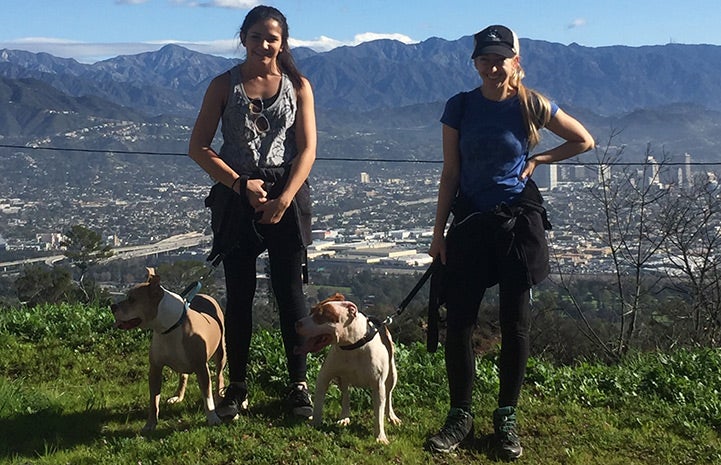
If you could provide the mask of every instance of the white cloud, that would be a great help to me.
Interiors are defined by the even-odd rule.
[[[301,40],[289,38],[289,43],[292,48],[297,47],[307,47],[319,52],[331,50],[340,46],[348,45],[340,41],[324,36],[320,36],[320,38],[313,40]]]
[[[379,33],[367,32],[365,33],[357,34],[352,44],[350,45],[356,45],[365,42],[376,40],[385,39],[389,39],[399,41],[405,44],[409,44],[418,43],[418,41],[414,40],[407,36],[403,34],[397,33]]]
[[[396,40],[406,44],[419,43],[405,35],[397,33],[376,33],[369,32],[355,35],[353,40],[344,42],[321,35],[318,39],[310,40],[302,40],[290,38],[289,40],[291,47],[307,47],[319,52],[328,51],[341,46],[354,46],[366,42],[375,40],[386,39]]]
[[[576,18],[568,25],[568,29],[571,29],[585,26],[587,23],[586,19],[582,18]]]
[[[206,7],[217,8],[240,9],[246,10],[251,8],[260,4],[259,0],[209,0],[205,1],[189,0],[174,0],[175,4],[193,7]]]

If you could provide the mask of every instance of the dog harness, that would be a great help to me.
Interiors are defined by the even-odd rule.
[[[354,350],[359,348],[363,346],[372,340],[377,335],[379,331],[378,327],[384,325],[378,318],[368,316],[367,319],[367,330],[363,338],[352,344],[343,346],[338,346],[343,350]]]

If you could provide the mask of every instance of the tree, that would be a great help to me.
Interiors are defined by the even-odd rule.
[[[61,244],[65,249],[64,255],[79,271],[78,287],[84,295],[87,303],[91,300],[90,295],[84,281],[88,269],[95,265],[102,260],[110,257],[114,254],[109,246],[104,244],[100,234],[82,225],[74,225],[65,233],[65,237]]]
[[[56,303],[62,301],[69,301],[73,300],[73,292],[74,290],[71,273],[67,268],[59,267],[49,267],[35,264],[25,267],[21,272],[19,277],[15,280],[15,287],[18,298],[22,303],[32,307],[46,303]]]
[[[665,203],[663,213],[658,216],[658,228],[665,230],[668,238],[663,248],[668,265],[670,287],[689,303],[692,312],[682,320],[673,323],[689,321],[693,324],[687,334],[679,334],[678,337],[690,337],[695,343],[716,346],[721,338],[721,270],[719,266],[721,239],[721,204],[718,186],[699,176],[693,183],[674,190],[674,195],[669,197]]]
[[[561,286],[569,296],[577,315],[581,330],[604,351],[607,357],[617,360],[629,351],[637,341],[642,316],[648,308],[647,296],[661,281],[658,275],[650,272],[650,264],[661,255],[661,250],[668,234],[668,230],[657,228],[654,220],[661,210],[662,202],[670,191],[662,186],[661,177],[665,170],[666,160],[665,153],[660,161],[656,161],[652,155],[650,145],[646,150],[643,163],[640,169],[621,169],[620,159],[625,147],[614,148],[612,141],[619,132],[612,132],[604,150],[596,150],[599,183],[589,190],[590,195],[599,205],[602,213],[600,223],[591,226],[591,230],[610,251],[613,267],[613,285],[617,297],[613,311],[616,330],[616,336],[608,341],[597,330],[588,316],[589,310],[576,290],[571,276],[560,273]]]

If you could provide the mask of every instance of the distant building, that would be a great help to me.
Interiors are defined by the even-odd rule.
[[[685,186],[693,186],[693,176],[691,166],[692,159],[689,153],[684,153],[685,173]]]
[[[653,156],[649,155],[647,158],[647,164],[650,165],[651,170],[651,174],[648,180],[649,185],[661,185],[660,176],[660,168],[658,163]]]
[[[553,190],[557,188],[558,184],[558,165],[554,163],[549,165],[549,190]]]
[[[43,233],[41,234],[36,234],[36,242],[39,246],[39,250],[56,250],[61,248],[61,243],[63,240],[63,235],[60,233]]]
[[[360,175],[360,183],[365,184],[369,183],[370,181],[370,177],[368,173],[366,172],[361,172]]]
[[[707,172],[706,174],[707,178],[706,183],[706,188],[708,192],[714,192],[717,190],[718,186],[718,181],[715,173],[713,172]]]
[[[606,184],[610,181],[612,172],[611,171],[611,165],[605,164],[601,164],[598,171],[598,184]]]

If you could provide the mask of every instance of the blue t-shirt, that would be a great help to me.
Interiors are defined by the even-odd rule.
[[[447,102],[440,122],[459,131],[460,171],[460,193],[471,200],[479,212],[489,211],[502,202],[509,204],[521,193],[525,186],[525,181],[518,179],[528,159],[528,135],[524,124],[518,96],[500,101],[487,100],[482,94],[480,88],[467,92],[462,92],[452,97]],[[555,115],[558,109],[556,103],[551,103],[551,114]]]

